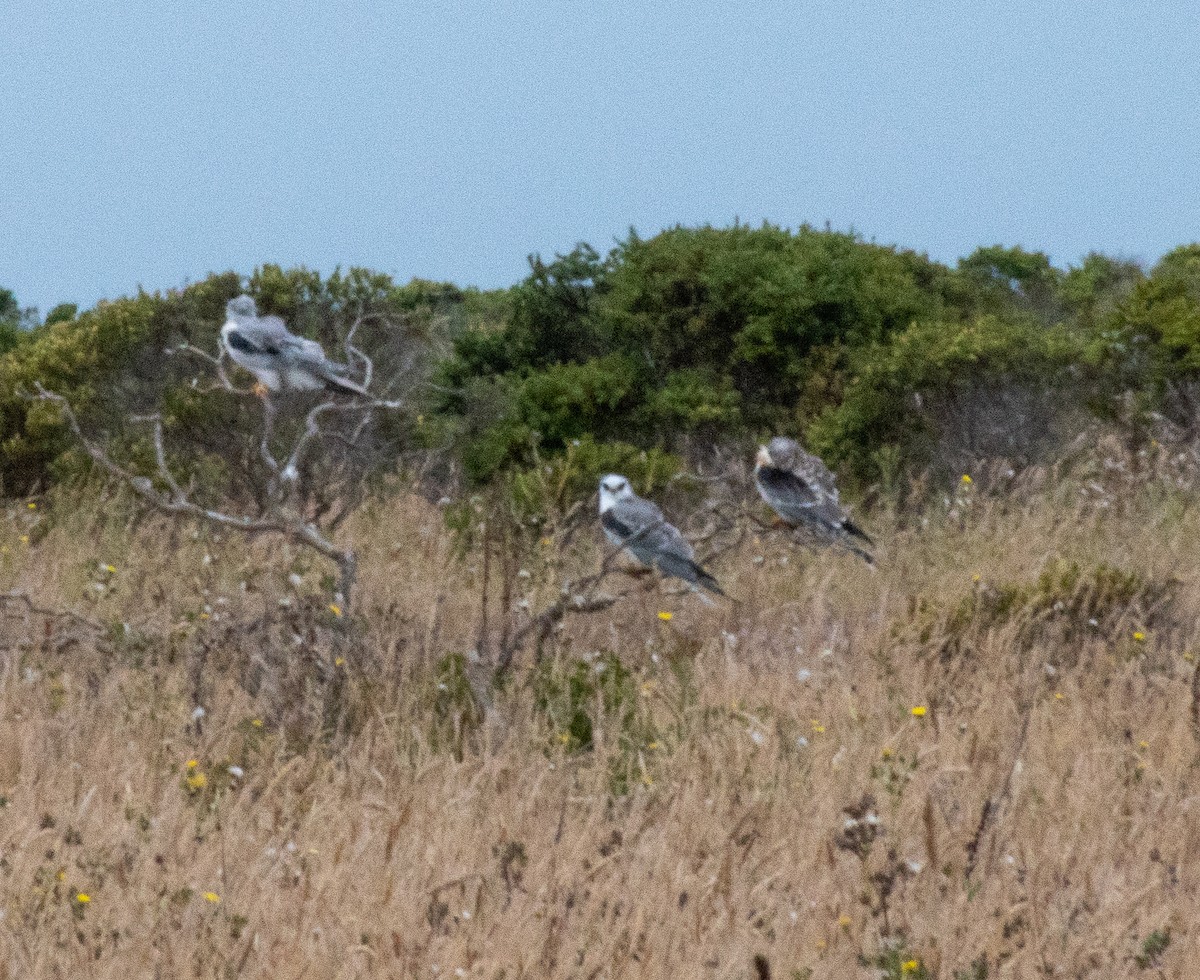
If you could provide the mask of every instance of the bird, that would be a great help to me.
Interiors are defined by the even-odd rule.
[[[804,450],[795,440],[784,437],[776,437],[760,447],[756,456],[754,474],[758,493],[789,527],[804,529],[817,540],[843,546],[870,564],[874,565],[874,557],[857,542],[870,547],[875,543],[863,530],[853,523],[840,503],[834,476],[820,458]]]
[[[657,505],[636,495],[626,477],[618,474],[608,474],[601,478],[599,492],[599,516],[605,535],[612,544],[625,548],[643,565],[656,568],[664,575],[681,579],[694,586],[698,585],[718,595],[726,595],[715,578],[696,563],[692,546],[675,526],[669,523]]]
[[[226,307],[227,319],[221,330],[222,341],[232,360],[254,374],[261,388],[271,392],[329,390],[369,397],[364,387],[344,376],[348,367],[330,360],[318,342],[291,334],[281,318],[273,315],[259,316],[254,298],[244,294],[229,301]]]

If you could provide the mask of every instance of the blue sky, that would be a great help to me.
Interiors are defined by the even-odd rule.
[[[1093,249],[1150,261],[1172,246],[1200,238],[1200,5],[1179,3],[743,2],[358,2],[39,2],[7,5],[0,54],[0,283],[40,308],[176,286],[228,268],[246,272],[264,261],[329,270],[340,264],[491,287],[519,280],[530,252],[554,253],[584,239],[603,250],[632,226],[644,235],[677,223],[829,223],[952,261],[982,244],[1016,244],[1047,251],[1062,265]]]

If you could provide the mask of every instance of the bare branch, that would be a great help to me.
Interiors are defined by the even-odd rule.
[[[286,482],[293,483],[298,479],[300,465],[313,439],[324,435],[319,424],[322,416],[328,414],[343,414],[358,411],[370,411],[374,409],[397,409],[404,406],[404,402],[400,400],[389,401],[374,399],[367,401],[358,399],[352,402],[342,403],[327,401],[316,406],[307,414],[305,430],[294,445],[282,472],[282,477]],[[359,432],[369,419],[365,418],[360,423]]]
[[[106,633],[106,627],[92,619],[70,610],[58,610],[37,606],[28,594],[20,589],[0,594],[0,603],[12,602],[22,604],[29,614],[54,618],[65,618],[94,631],[101,634]]]
[[[213,367],[217,377],[220,388],[235,394],[246,396],[255,394],[254,390],[240,388],[233,384],[226,371],[225,366],[226,349],[222,340],[218,340],[218,352],[215,356],[191,344],[183,343],[172,349],[168,350],[168,355],[173,355],[177,353],[185,353],[203,360]]]
[[[532,634],[540,644],[555,626],[570,613],[591,613],[609,608],[630,593],[615,595],[593,595],[592,591],[600,585],[614,570],[615,562],[625,549],[625,545],[612,546],[603,559],[599,570],[574,582],[568,581],[562,588],[558,599],[514,633],[502,649],[496,670],[497,676],[508,670],[516,653]]]
[[[72,409],[64,397],[46,390],[40,383],[34,384],[38,394],[32,399],[53,403],[58,407],[69,427],[90,457],[107,472],[123,481],[157,509],[168,513],[187,514],[249,533],[277,532],[286,530],[280,522],[273,520],[242,518],[201,507],[185,498],[171,499],[158,492],[149,478],[132,472],[112,460],[104,450],[89,440],[84,434]]]

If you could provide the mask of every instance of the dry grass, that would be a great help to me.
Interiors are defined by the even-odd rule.
[[[14,977],[845,977],[1191,976],[1200,956],[1200,816],[1193,692],[1200,586],[1192,562],[1200,521],[1171,494],[1143,494],[1124,507],[1075,506],[1052,487],[1027,504],[974,501],[920,529],[878,528],[887,548],[877,573],[836,554],[811,555],[768,541],[722,559],[722,581],[742,603],[711,607],[657,590],[564,628],[552,658],[535,670],[526,661],[497,696],[494,717],[476,726],[448,654],[474,646],[479,571],[454,561],[438,513],[408,501],[372,509],[346,531],[362,548],[361,634],[338,646],[333,621],[305,555],[122,518],[120,506],[14,506],[3,526],[3,588],[25,590],[38,606],[73,610],[106,627],[107,634],[5,603],[0,665],[0,975]],[[293,612],[272,626],[254,623],[290,596]],[[1137,574],[1112,584],[1101,564]]]

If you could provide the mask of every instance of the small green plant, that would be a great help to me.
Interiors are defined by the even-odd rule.
[[[533,685],[536,712],[548,723],[550,748],[576,753],[593,751],[601,737],[609,748],[610,789],[616,796],[627,793],[636,779],[648,745],[660,746],[659,734],[640,702],[638,680],[614,653],[605,653],[591,659],[546,660],[534,670]],[[650,777],[643,771],[640,781],[650,784]]]
[[[462,653],[448,653],[437,662],[434,673],[433,718],[429,733],[430,743],[435,750],[448,748],[457,759],[462,759],[467,735],[478,723],[478,710],[466,671],[466,659]]]
[[[897,943],[872,958],[862,958],[863,966],[873,966],[882,971],[882,980],[931,980],[931,976],[925,964],[907,948],[902,936]]]
[[[898,800],[902,795],[905,787],[911,779],[919,764],[916,753],[909,755],[898,753],[888,747],[881,752],[880,760],[872,764],[870,772],[871,778],[879,781],[888,794]]]
[[[1159,966],[1163,955],[1171,943],[1171,930],[1168,926],[1151,932],[1142,943],[1140,953],[1135,956],[1135,961],[1141,970],[1145,970]]]

